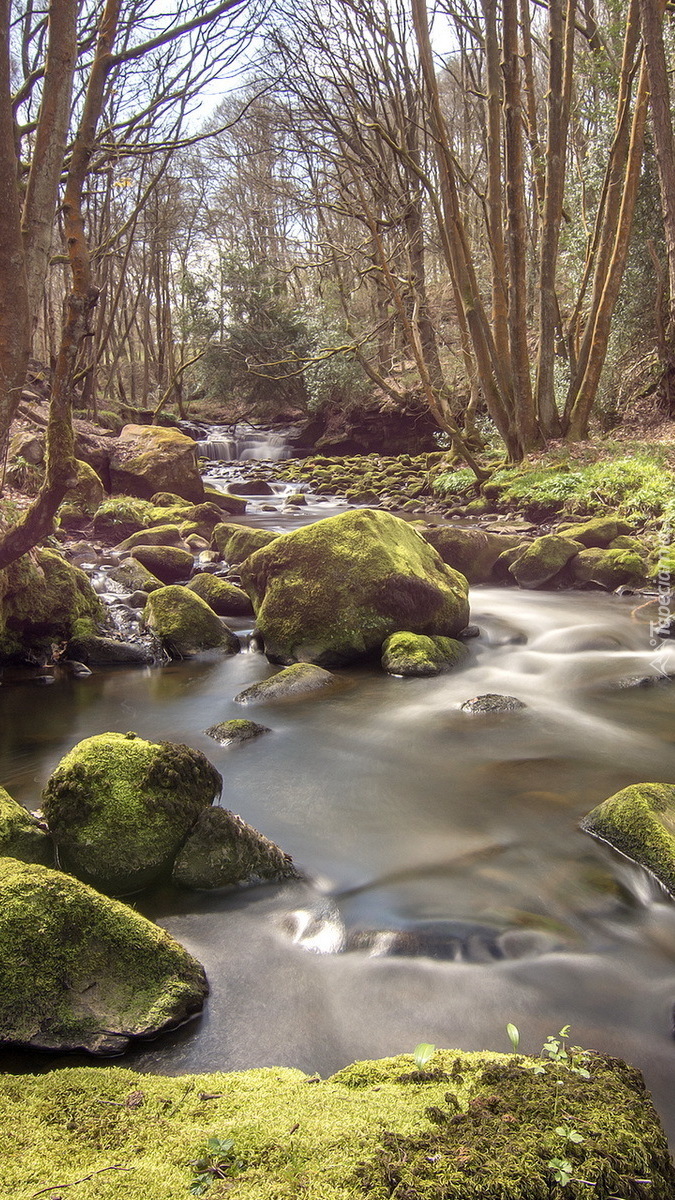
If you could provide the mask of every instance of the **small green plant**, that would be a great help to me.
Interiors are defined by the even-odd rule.
[[[518,1052],[520,1041],[520,1034],[518,1028],[512,1023],[508,1023],[506,1027],[507,1033],[513,1049],[514,1053]]]
[[[432,1057],[435,1052],[436,1048],[434,1044],[424,1043],[420,1043],[415,1047],[414,1054],[414,1060],[416,1065],[419,1070],[423,1070]]]
[[[568,1041],[570,1028],[569,1024],[563,1027],[556,1036],[549,1035],[545,1042],[541,1053],[542,1057],[547,1057],[556,1063],[565,1067],[572,1072],[584,1079],[590,1079],[590,1074],[583,1064],[587,1057],[586,1052],[580,1046],[568,1046]],[[536,1073],[542,1073],[543,1068],[538,1068]]]
[[[556,1157],[550,1159],[547,1164],[552,1174],[555,1181],[563,1187],[573,1178],[573,1167],[569,1160],[562,1158]]]
[[[568,1142],[575,1144],[583,1144],[584,1140],[583,1136],[575,1129],[568,1125],[563,1125],[556,1127],[555,1132],[558,1136],[563,1138]]]
[[[190,1162],[194,1172],[194,1177],[189,1186],[189,1190],[192,1195],[200,1196],[207,1192],[215,1180],[230,1178],[240,1173],[245,1167],[244,1162],[236,1156],[234,1139],[222,1139],[218,1137],[210,1137],[203,1147],[198,1158]]]

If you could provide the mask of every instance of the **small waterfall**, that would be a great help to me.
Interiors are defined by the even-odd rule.
[[[292,456],[284,432],[256,427],[246,424],[238,424],[231,426],[215,426],[204,427],[204,436],[197,441],[197,455],[211,461],[281,460]]]
[[[212,461],[232,461],[238,458],[236,441],[231,438],[217,438],[212,436],[206,439],[197,441],[197,456]]]

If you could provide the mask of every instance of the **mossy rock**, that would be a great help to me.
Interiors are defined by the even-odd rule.
[[[239,653],[240,647],[238,639],[202,598],[189,588],[178,585],[171,585],[152,592],[144,609],[144,620],[148,629],[158,637],[169,654],[175,658],[182,658],[201,651],[218,648],[229,654]]]
[[[110,460],[110,475],[112,490],[149,499],[158,492],[171,492],[194,503],[201,503],[205,494],[197,463],[195,441],[175,429],[155,426],[126,425],[113,444]]]
[[[651,872],[670,893],[675,897],[675,785],[642,782],[623,789],[594,808],[581,822],[581,828],[586,832],[608,843],[616,849]]]
[[[48,647],[53,639],[67,639],[73,634],[79,621],[84,619],[88,621],[92,631],[103,618],[102,605],[87,576],[82,570],[70,564],[58,553],[49,549],[38,548],[14,562],[0,574],[0,657]]]
[[[91,465],[81,460],[76,460],[76,465],[78,481],[75,487],[68,490],[58,511],[59,522],[65,526],[75,523],[77,519],[91,519],[105,497],[105,489],[100,477]]]
[[[270,496],[275,494],[273,488],[267,480],[261,477],[252,477],[246,480],[239,480],[227,486],[227,493],[240,496]]]
[[[54,866],[54,849],[52,841],[44,826],[20,804],[15,801],[4,788],[0,787],[0,858],[15,858],[24,862],[37,863],[47,866]]]
[[[162,582],[166,584],[176,583],[189,578],[194,566],[194,558],[190,551],[172,546],[146,545],[134,546],[130,554]]]
[[[637,584],[644,581],[647,569],[645,559],[633,550],[589,548],[582,551],[575,557],[571,565],[573,579],[578,583],[594,583],[610,590],[630,583]]]
[[[149,593],[162,587],[162,582],[146,567],[135,558],[130,557],[118,566],[111,569],[108,575],[111,579],[131,591],[142,590]]]
[[[93,520],[93,529],[96,537],[116,544],[140,530],[147,528],[153,521],[154,507],[149,501],[126,495],[121,495],[105,499],[95,512]]]
[[[123,1193],[126,1200],[177,1200],[207,1182],[215,1200],[231,1193],[238,1200],[343,1200],[364,1196],[421,1200],[564,1200],[618,1196],[639,1200],[673,1200],[675,1180],[664,1133],[640,1074],[619,1060],[588,1055],[588,1080],[544,1058],[437,1050],[425,1072],[416,1072],[412,1055],[356,1063],[324,1081],[290,1068],[270,1067],[240,1072],[171,1076],[140,1073],[124,1067],[77,1067],[24,1076],[7,1073],[0,1077],[0,1126],[10,1150],[3,1165],[3,1186],[13,1200],[28,1200],[50,1180],[77,1184],[78,1200],[92,1200]],[[207,1140],[214,1136],[234,1140],[233,1148],[223,1154],[223,1181],[201,1172],[213,1159]],[[549,1163],[572,1152],[575,1179],[563,1189],[557,1186]],[[566,1124],[584,1139],[577,1144],[560,1140],[561,1110]],[[133,1171],[116,1172],[120,1165],[133,1165]]]
[[[463,576],[446,565],[434,549],[404,521],[388,513],[365,509],[346,512],[284,535],[249,558],[241,567],[242,584],[252,598],[268,658],[276,662],[310,661],[326,667],[350,662],[378,651],[387,637],[403,628],[416,633],[453,637],[468,624],[468,584]]]
[[[271,731],[269,727],[249,720],[241,719],[234,719],[212,726],[204,731],[209,736],[223,745],[232,745],[245,743]]]
[[[147,886],[170,868],[177,851],[200,812],[211,805],[221,788],[221,776],[202,754],[185,746],[167,742],[151,743],[133,734],[107,733],[85,739],[65,756],[51,775],[42,795],[45,818],[56,845],[60,865],[86,882],[113,894],[125,894]]]
[[[175,883],[186,888],[204,890],[269,881],[300,878],[289,855],[236,815],[223,808],[214,807],[200,815],[176,859],[172,876]]]
[[[214,488],[205,487],[205,499],[215,504],[224,512],[234,515],[242,515],[246,512],[247,506],[247,500],[241,496],[221,492]]]
[[[103,896],[62,872],[4,857],[0,861],[0,960],[3,986],[0,992],[0,1044],[55,1050],[81,1049],[102,1054],[121,1053],[135,1037],[154,1036],[200,1009],[208,989],[202,966],[165,932],[126,905]]]
[[[633,527],[625,521],[614,517],[598,517],[581,523],[560,525],[560,531],[564,537],[579,542],[586,548],[607,548],[616,537],[633,533]]]
[[[154,663],[154,657],[145,646],[93,634],[73,637],[66,645],[66,658],[91,666],[142,666]]]
[[[191,507],[191,501],[187,500],[175,493],[164,491],[156,493],[150,497],[151,504],[156,507],[172,507],[187,508]]]
[[[285,496],[284,501],[285,505],[292,505],[301,507],[305,507],[307,504],[307,499],[304,493],[291,493]]]
[[[121,551],[129,551],[138,546],[168,546],[185,550],[182,534],[176,524],[166,524],[140,530],[126,538],[116,548]]]
[[[495,565],[503,551],[513,550],[523,542],[519,535],[501,535],[474,529],[462,529],[447,525],[433,527],[429,526],[421,526],[419,531],[432,546],[437,550],[444,562],[463,574],[471,585],[485,583],[492,581]]]
[[[578,554],[581,548],[579,543],[558,535],[550,534],[537,538],[510,564],[509,569],[520,587],[531,589],[539,588],[553,581],[572,558]]]
[[[230,565],[238,565],[256,551],[266,546],[280,536],[271,531],[229,523],[221,523],[214,527],[212,544]]]
[[[433,637],[407,632],[398,632],[387,638],[382,647],[382,666],[388,674],[409,677],[432,676],[451,670],[468,657],[468,649],[463,643],[451,638]]]
[[[193,578],[188,586],[189,590],[200,596],[219,616],[248,616],[253,614],[253,607],[249,597],[242,589],[231,583],[208,572],[201,572]]]
[[[235,701],[241,703],[262,703],[293,699],[301,699],[335,685],[337,681],[335,676],[325,669],[310,663],[297,663],[283,669],[269,678],[252,685],[235,696]]]

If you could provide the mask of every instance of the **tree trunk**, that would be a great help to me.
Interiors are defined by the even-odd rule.
[[[655,149],[659,178],[668,267],[669,295],[667,330],[667,342],[672,343],[675,332],[675,150],[672,124],[668,72],[663,37],[664,3],[660,0],[640,0],[640,14],[642,35],[649,82],[650,100]]]

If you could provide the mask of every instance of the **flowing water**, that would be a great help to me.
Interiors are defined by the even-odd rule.
[[[645,873],[579,831],[578,822],[595,804],[633,781],[675,781],[675,686],[618,687],[626,678],[653,674],[648,625],[632,612],[641,600],[594,593],[543,593],[477,587],[472,594],[472,619],[481,627],[466,666],[434,679],[392,679],[371,666],[343,670],[336,689],[305,701],[243,708],[232,699],[243,687],[277,670],[252,650],[227,659],[207,655],[161,668],[98,670],[89,678],[58,677],[50,688],[8,684],[0,689],[0,780],[13,796],[35,809],[46,778],[66,750],[83,737],[108,730],[136,730],[142,737],[183,741],[203,751],[224,775],[223,802],[280,844],[306,872],[311,882],[215,894],[177,892],[169,886],[133,899],[138,908],[171,931],[205,964],[213,990],[203,1017],[125,1057],[124,1062],[141,1070],[175,1073],[280,1064],[326,1074],[355,1059],[411,1051],[419,1041],[467,1049],[510,1049],[504,1026],[511,1020],[521,1029],[521,1049],[538,1052],[546,1035],[570,1022],[574,1042],[623,1056],[644,1070],[671,1138],[675,1138],[673,1006],[675,999],[675,906]],[[244,715],[270,726],[272,733],[237,748],[220,747],[202,732],[213,723]],[[517,696],[527,706],[516,712],[481,717],[460,711],[462,701],[487,691]],[[254,511],[250,520],[281,530],[309,517]],[[40,1069],[38,1056],[5,1056],[10,1069]],[[336,511],[324,502],[310,507],[312,517]],[[248,628],[238,621],[244,645]]]

